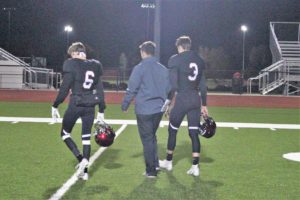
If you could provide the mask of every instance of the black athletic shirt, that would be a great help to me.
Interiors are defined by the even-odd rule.
[[[97,93],[100,93],[104,100],[103,86],[101,80],[101,75],[103,74],[102,70],[102,66],[100,62],[96,60],[90,59],[92,60],[84,60],[72,58],[65,61],[63,65],[63,81],[61,86],[57,97],[52,107],[58,107],[58,105],[64,101],[68,94],[71,88],[72,95],[77,95],[79,94],[93,92],[93,90],[97,90]],[[99,104],[99,112],[103,112],[105,108],[105,104],[103,99],[103,102]]]
[[[204,73],[205,65],[203,61],[197,54],[192,51],[184,51],[184,52],[174,55],[169,59],[168,64],[168,68],[170,68],[170,79],[172,87],[172,92],[169,96],[173,96],[175,92],[182,93],[197,92],[201,91],[202,106],[206,106],[207,91],[205,78]]]

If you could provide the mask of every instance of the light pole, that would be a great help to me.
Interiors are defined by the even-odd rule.
[[[243,31],[243,54],[242,69],[242,78],[244,78],[245,66],[245,35],[248,30],[248,27],[246,25],[242,25],[241,28],[242,33]]]
[[[66,31],[67,37],[67,46],[69,46],[69,34],[73,31],[73,27],[69,25],[66,25],[64,28],[65,33]]]
[[[11,12],[16,10],[16,8],[12,7],[5,7],[4,6],[3,11],[7,11],[8,13],[8,35],[7,46],[8,50],[10,48],[11,32]]]
[[[140,8],[147,9],[147,13],[146,26],[146,40],[149,40],[150,38],[150,33],[149,35],[150,29],[149,31],[150,27],[150,9],[155,9],[155,7],[156,7],[154,3],[142,3],[141,6],[142,7]]]

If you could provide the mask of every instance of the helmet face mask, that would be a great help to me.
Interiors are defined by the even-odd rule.
[[[115,136],[115,133],[112,127],[111,127],[107,124],[95,124],[95,142],[100,146],[107,147],[113,144]]]
[[[206,138],[210,138],[214,136],[216,132],[216,128],[217,128],[216,124],[212,117],[209,117],[205,118],[203,123],[199,125],[201,126],[199,127],[200,133],[200,135]]]

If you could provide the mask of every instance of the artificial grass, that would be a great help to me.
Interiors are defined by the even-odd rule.
[[[299,199],[300,195],[298,187],[300,183],[300,163],[282,159],[282,154],[300,151],[300,130],[280,130],[272,131],[268,129],[246,129],[218,128],[216,137],[208,140],[201,137],[202,148],[201,155],[201,177],[192,177],[185,174],[191,165],[191,146],[186,127],[181,127],[178,134],[176,151],[174,157],[174,170],[170,172],[162,171],[156,180],[150,180],[141,175],[145,169],[141,144],[136,126],[129,125],[115,142],[90,168],[90,180],[86,182],[78,181],[62,199],[188,199],[276,199]],[[0,169],[3,174],[0,180],[0,199],[47,199],[73,174],[76,161],[59,136],[60,124],[51,125],[44,123],[20,123],[14,124],[0,121],[0,146],[1,156]],[[216,121],[229,122],[279,123],[300,124],[299,110],[293,109],[217,108],[211,107],[209,111]],[[0,116],[33,117],[50,117],[51,103],[26,103],[0,102]],[[106,112],[106,118],[113,119],[135,119],[133,108],[132,106],[128,113],[121,113],[119,105],[108,105]],[[158,135],[158,143],[160,158],[164,158],[167,139],[167,127],[159,128]],[[80,146],[80,125],[76,125],[73,131],[72,136]],[[96,151],[98,147],[92,139],[92,152]],[[61,116],[66,108],[66,104],[62,104],[60,108]],[[121,126],[114,126],[115,130]]]

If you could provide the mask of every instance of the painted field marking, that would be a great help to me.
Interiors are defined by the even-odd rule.
[[[283,158],[294,161],[300,162],[300,152],[290,152],[292,153],[283,154]]]
[[[230,128],[256,128],[277,129],[300,129],[300,125],[298,124],[280,124],[260,123],[242,123],[222,122],[216,122],[217,126],[217,127]],[[53,123],[53,122],[52,118],[40,118],[20,117],[6,117],[2,116],[1,118],[0,116],[0,122],[15,122],[13,121],[24,122]],[[137,125],[137,124],[136,120],[128,120],[110,119],[106,119],[105,122],[112,125],[120,125],[124,124],[131,125]],[[170,121],[161,121],[159,126],[168,126],[169,122]],[[181,125],[182,126],[187,126],[187,121],[183,121]],[[57,123],[61,123],[62,119],[61,118],[57,120]],[[77,123],[81,123],[81,119],[77,120]]]
[[[58,200],[62,198],[63,196],[71,187],[73,185],[77,182],[78,179],[75,172],[62,186],[62,187],[57,190],[49,199],[50,200]],[[100,147],[91,157],[89,162],[89,166],[91,166],[100,156],[108,147]],[[116,132],[115,135],[116,133],[115,139],[124,131],[127,126],[127,124],[123,124]]]

